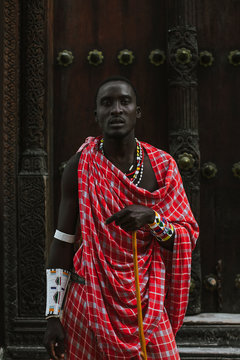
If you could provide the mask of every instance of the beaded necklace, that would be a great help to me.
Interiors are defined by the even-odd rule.
[[[138,186],[142,179],[144,166],[144,152],[141,143],[135,137],[136,143],[136,161],[134,160],[133,164],[130,167],[127,173],[124,174],[129,178],[130,182],[131,181],[137,186]],[[105,155],[104,152],[103,143],[104,145],[104,140],[103,137],[100,141],[99,148],[103,155]],[[137,164],[136,165],[135,170],[133,170],[135,163]]]

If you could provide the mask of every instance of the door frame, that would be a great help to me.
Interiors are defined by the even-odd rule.
[[[1,145],[2,175],[0,187],[1,206],[0,210],[2,239],[1,246],[1,263],[3,267],[1,273],[2,286],[0,297],[3,301],[0,312],[1,322],[4,326],[1,335],[0,351],[3,347],[3,355],[5,359],[40,359],[48,358],[42,344],[43,333],[46,325],[44,317],[45,301],[45,249],[48,244],[48,237],[52,235],[51,223],[52,219],[51,212],[52,207],[50,178],[51,174],[52,80],[52,66],[53,62],[52,47],[52,1],[48,0],[18,1],[12,0],[3,0],[0,4],[1,46],[1,87],[0,96],[2,105],[1,110]]]
[[[52,69],[54,63],[53,48],[53,0],[16,1],[12,0],[3,0],[0,4],[0,29],[2,41],[0,45],[3,56],[0,59],[1,71],[0,75],[1,85],[0,97],[2,105],[0,112],[2,117],[0,141],[2,168],[2,175],[0,187],[0,199],[2,204],[0,209],[2,242],[1,249],[2,278],[4,286],[1,290],[0,299],[4,298],[1,308],[0,317],[5,327],[1,336],[5,359],[49,359],[42,345],[42,338],[46,323],[44,318],[45,296],[45,253],[53,233],[52,218],[52,187],[52,155],[53,133],[52,126],[53,92]],[[176,158],[184,152],[190,152],[195,158],[195,165],[191,172],[182,176],[190,175],[191,182],[194,186],[188,189],[194,212],[199,219],[199,189],[198,185],[199,167],[199,156],[197,126],[196,84],[179,81],[180,63],[170,62],[169,69],[169,98],[170,150]],[[179,333],[178,340],[183,356],[180,358],[205,358],[199,354],[193,357],[194,349],[203,346],[237,346],[237,340],[240,336],[239,326],[209,324],[205,325],[189,323],[183,326]],[[177,43],[176,30],[184,34],[192,27],[193,34],[192,51],[197,57],[196,30],[194,20],[195,0],[166,0],[167,15],[169,22],[167,31],[169,35],[168,48],[169,56],[185,45]],[[182,107],[184,97],[188,118],[195,116],[195,121],[193,126],[188,123],[187,130],[176,131],[176,125],[179,120],[179,113]],[[193,79],[195,70],[194,66],[191,72],[182,71]],[[200,264],[200,254],[196,252],[196,264]],[[214,358],[214,353],[209,352],[206,358]],[[33,204],[38,206],[38,212],[34,211]],[[32,270],[35,276],[26,277]],[[192,8],[191,12],[184,11],[187,7]],[[29,249],[36,249],[33,255]],[[174,107],[179,111],[173,112]],[[195,109],[194,115],[190,110]],[[199,268],[195,271],[199,275]],[[235,356],[230,354],[228,358]],[[31,304],[33,298],[35,303]]]

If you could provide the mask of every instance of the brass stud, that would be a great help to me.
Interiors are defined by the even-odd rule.
[[[202,174],[205,178],[210,179],[215,177],[218,171],[216,166],[215,164],[211,162],[206,162],[208,163],[204,163],[201,170],[202,172]]]
[[[152,50],[149,56],[150,63],[156,66],[160,66],[160,65],[164,64],[164,63],[166,59],[166,57],[164,51],[163,51],[159,49],[156,49]]]
[[[239,180],[240,178],[240,162],[233,164],[232,170],[234,177],[238,178]]]
[[[104,57],[101,51],[100,51],[96,49],[89,51],[89,53],[87,57],[87,59],[90,65],[96,66],[100,65],[103,61]]]
[[[132,64],[135,57],[134,56],[132,51],[127,49],[125,49],[120,51],[117,57],[119,61],[119,63],[126,66]]]
[[[184,65],[190,63],[192,59],[192,54],[190,50],[185,48],[181,48],[177,50],[176,55],[176,61],[179,63]]]
[[[234,50],[230,52],[228,56],[228,57],[230,64],[232,64],[234,66],[240,66],[240,51],[238,50]]]
[[[206,289],[211,291],[215,291],[217,288],[217,279],[215,275],[211,274],[209,275],[207,275],[204,280],[204,284]]]
[[[64,51],[59,52],[57,57],[57,61],[59,65],[66,67],[70,65],[71,64],[72,64],[74,57],[71,51],[66,50],[62,50]]]
[[[195,161],[192,154],[190,154],[185,152],[181,154],[179,154],[178,159],[177,161],[180,169],[185,171],[189,170],[194,167],[193,166]]]
[[[202,53],[201,51],[199,55],[200,61],[200,65],[204,67],[208,67],[212,66],[213,62],[214,62],[214,58],[211,52],[207,51],[202,51]]]

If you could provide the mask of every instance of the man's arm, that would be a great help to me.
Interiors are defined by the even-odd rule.
[[[78,153],[71,158],[67,164],[65,168],[62,176],[61,193],[61,198],[58,218],[57,229],[62,232],[70,235],[74,235],[76,231],[76,225],[78,217],[78,182],[77,173],[78,163],[80,155]],[[50,248],[48,263],[47,268],[62,268],[66,270],[72,270],[73,249],[73,245],[63,241],[58,240],[54,238]]]
[[[65,167],[62,178],[61,193],[61,200],[59,210],[57,229],[65,234],[74,235],[76,231],[76,226],[78,218],[78,182],[77,171],[80,154],[78,153],[71,158]],[[56,360],[64,358],[64,351],[65,353],[64,342],[65,334],[59,318],[54,317],[47,319],[47,327],[44,339],[44,344],[51,358]],[[73,255],[74,253],[73,244],[62,241],[54,238],[51,245],[49,255],[47,267],[49,269],[56,269],[71,270],[73,265]]]
[[[106,220],[106,224],[109,224],[114,221],[116,225],[121,227],[124,230],[130,232],[135,231],[139,229],[143,226],[153,223],[155,216],[155,212],[149,207],[144,206],[140,205],[131,205],[126,207],[118,212],[114,214]],[[173,251],[174,239],[175,234],[173,231],[173,235],[166,241],[159,242],[161,243],[159,244],[168,250]]]

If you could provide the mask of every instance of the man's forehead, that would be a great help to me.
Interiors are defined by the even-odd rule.
[[[112,96],[116,95],[129,96],[133,97],[135,95],[133,90],[130,84],[121,80],[114,80],[106,83],[101,86],[98,92],[98,98],[101,98],[107,96]]]

